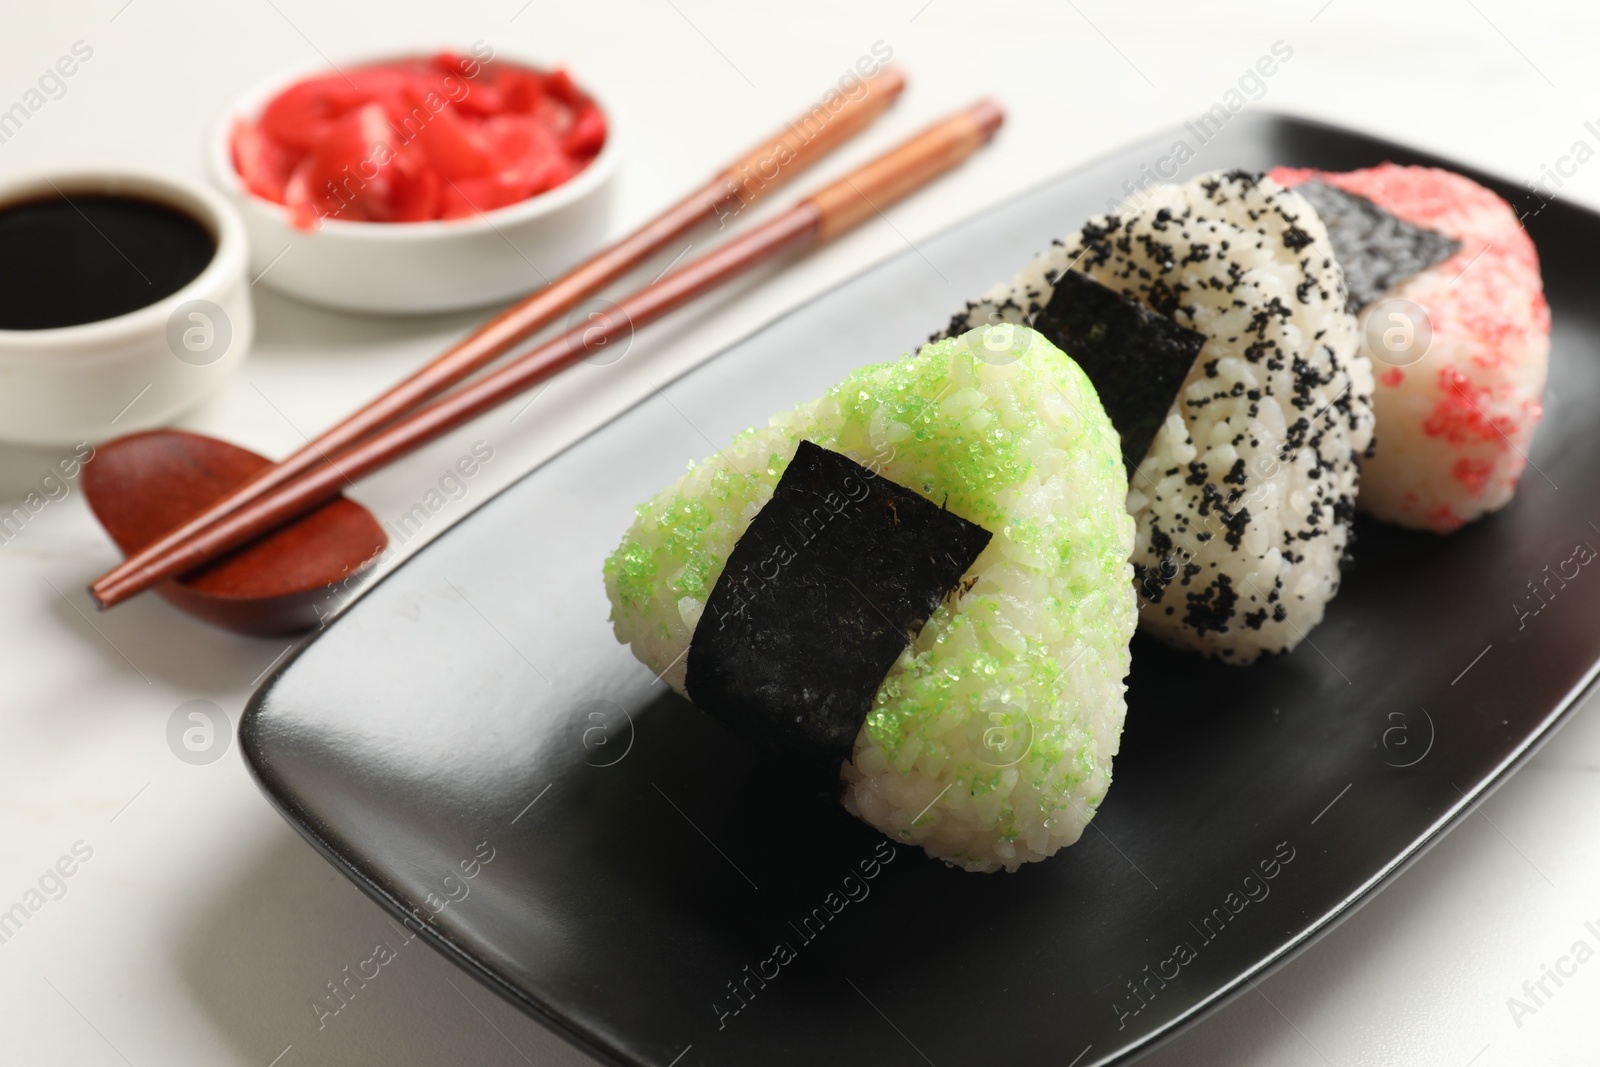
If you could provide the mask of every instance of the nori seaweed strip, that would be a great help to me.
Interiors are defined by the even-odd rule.
[[[1442,233],[1406,222],[1364,197],[1317,179],[1312,179],[1293,187],[1313,205],[1326,227],[1336,257],[1345,274],[1349,293],[1347,308],[1352,314],[1417,274],[1457,253],[1461,242]]]
[[[852,756],[853,743],[880,684],[899,655],[991,539],[991,533],[837,453],[803,440],[768,501],[736,543],[698,621],[688,652],[685,687],[691,701],[747,740],[784,758],[837,775],[839,764]]]
[[[1120,434],[1124,461],[1130,477],[1144,456],[1206,340],[1205,335],[1182,326],[1086,276],[1069,270],[1057,280],[1049,302],[1036,315],[1033,327],[1079,364],[1096,388],[1105,411]]]

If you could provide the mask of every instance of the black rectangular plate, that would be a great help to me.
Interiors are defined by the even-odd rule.
[[[1105,204],[1189,132],[1161,137],[1060,179],[927,241],[775,322],[526,476],[372,590],[260,689],[241,724],[242,747],[263,789],[291,823],[341,871],[466,970],[602,1059],[625,1064],[752,1064],[1048,1063],[1123,1063],[1220,1003],[1350,912],[1509,771],[1575,702],[1600,661],[1600,577],[1586,567],[1536,615],[1518,618],[1530,583],[1599,538],[1600,441],[1591,416],[1600,394],[1600,307],[1594,301],[1600,217],[1558,202],[1527,220],[1543,260],[1556,329],[1547,409],[1518,498],[1503,512],[1447,538],[1360,523],[1355,565],[1323,623],[1292,656],[1244,669],[1219,667],[1136,638],[1125,737],[1109,799],[1079,845],[1012,875],[967,875],[904,847],[850,898],[833,894],[884,839],[758,757],[651,677],[612,636],[599,569],[643,500],[740,429],[821,392],[855,366],[914,348],[959,306]],[[1448,164],[1397,145],[1292,118],[1238,115],[1182,171],[1293,164],[1343,170],[1384,162]],[[1458,166],[1521,206],[1526,192]],[[781,941],[794,958],[771,963]]]

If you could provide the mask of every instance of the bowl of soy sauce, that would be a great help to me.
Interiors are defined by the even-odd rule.
[[[244,357],[253,335],[245,229],[233,207],[202,183],[173,175],[114,168],[37,175],[0,181],[0,440],[47,446],[92,441],[165,422],[215,390]]]

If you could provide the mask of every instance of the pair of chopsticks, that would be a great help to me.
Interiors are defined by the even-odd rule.
[[[705,220],[742,208],[815,161],[877,117],[903,91],[904,76],[891,66],[865,81],[866,92],[830,111],[822,104],[633,233],[494,318],[444,354],[308,444],[107,572],[88,587],[93,600],[101,610],[191,571],[333,499],[351,481],[379,469],[562,370],[630,330],[646,325],[764,260],[831,240],[949,170],[986,143],[1004,120],[1000,106],[986,99],[946,118],[766,222],[621,299],[615,306],[454,392],[442,393]]]

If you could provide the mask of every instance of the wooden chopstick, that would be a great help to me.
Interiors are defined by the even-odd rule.
[[[322,459],[299,477],[238,508],[164,554],[157,562],[137,569],[116,583],[98,583],[91,591],[102,607],[110,607],[163,581],[188,572],[334,498],[351,481],[376,470],[557,373],[626,331],[644,326],[754,266],[781,253],[819,244],[853,227],[958,164],[988,141],[1004,120],[998,104],[984,100],[937,123],[864,166],[800,202],[786,212],[694,260],[623,299],[601,317],[558,336],[482,377],[417,409],[333,459]]]
[[[101,608],[117,602],[116,589],[139,572],[160,562],[203,529],[311,469],[478,370],[701,223],[726,218],[773,191],[869,124],[900,95],[906,83],[901,69],[889,65],[863,82],[863,91],[847,96],[836,92],[753,149],[634,232],[494,317],[447,351],[280,462],[269,467],[172,531],[136,552],[95,581],[89,590]]]

